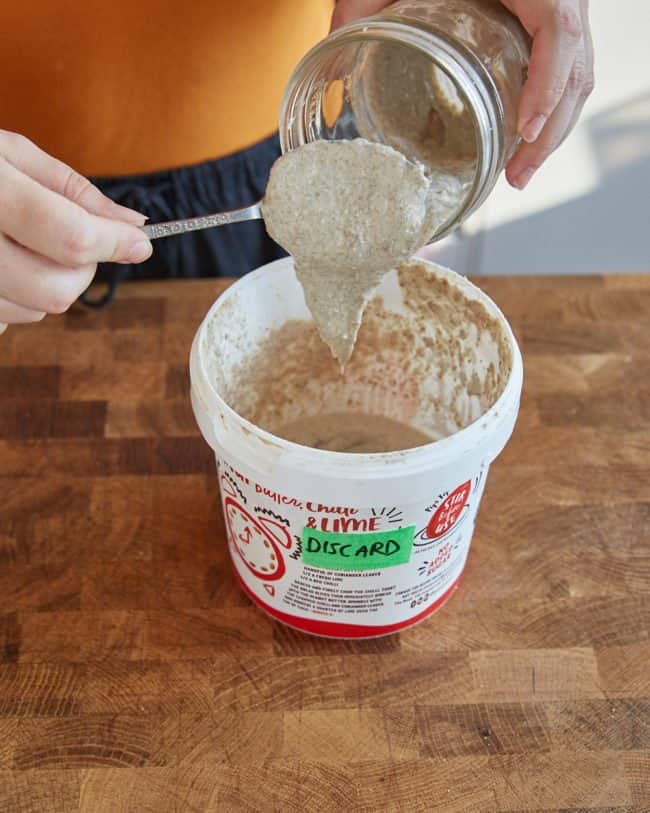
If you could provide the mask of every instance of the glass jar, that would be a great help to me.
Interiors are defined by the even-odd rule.
[[[518,100],[526,75],[531,41],[515,17],[496,0],[402,0],[387,7],[380,14],[350,23],[317,44],[298,64],[286,88],[280,114],[280,137],[283,152],[317,139],[346,139],[360,137],[389,145],[423,165],[430,181],[431,240],[441,238],[459,225],[484,201],[519,142],[516,130]]]

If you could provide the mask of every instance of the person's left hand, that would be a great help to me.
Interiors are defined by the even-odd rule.
[[[523,190],[536,171],[573,129],[586,99],[593,89],[593,48],[588,19],[588,0],[500,0],[520,21],[533,40],[528,76],[520,98],[518,114],[518,131],[522,139],[522,144],[508,164],[506,173],[510,184]],[[338,0],[332,19],[332,30],[356,19],[374,14],[391,4],[385,0]]]

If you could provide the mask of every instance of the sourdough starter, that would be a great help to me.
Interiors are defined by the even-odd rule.
[[[375,415],[347,412],[339,412],[300,418],[277,428],[274,433],[287,440],[317,449],[350,453],[380,453],[404,450],[432,442],[434,438],[406,424],[381,415]]]
[[[355,109],[359,131],[373,138],[377,124],[391,146],[362,138],[343,141],[314,141],[284,155],[273,166],[262,207],[268,233],[294,256],[296,274],[304,290],[306,303],[321,336],[339,363],[341,374],[351,358],[367,302],[384,275],[409,259],[454,215],[467,194],[476,168],[476,148],[472,119],[461,100],[450,95],[443,75],[433,73],[430,62],[414,51],[381,46],[368,53]],[[283,420],[281,414],[257,416],[274,434],[309,447],[333,451],[369,453],[397,451],[423,445],[448,433],[430,422],[424,433],[404,420],[367,411],[324,411]],[[288,325],[288,330],[304,331],[295,348],[288,334],[286,351],[276,346],[273,352],[308,354],[304,327]],[[480,394],[481,384],[459,369],[461,385],[469,397]],[[445,306],[433,302],[424,319],[441,318]],[[436,342],[422,332],[415,344],[422,341],[425,354]],[[327,370],[327,364],[312,364],[311,370]],[[271,391],[262,386],[260,404],[270,402],[262,393]],[[452,421],[461,425],[466,417],[454,414]],[[405,131],[411,136],[407,143],[399,137]],[[430,89],[430,97],[422,93],[422,88]],[[417,287],[417,273],[410,284]]]
[[[387,43],[372,43],[366,47],[364,58],[353,78],[351,102],[360,135],[372,141],[378,140],[393,147],[410,160],[423,166],[429,184],[427,232],[423,244],[431,241],[457,212],[470,191],[475,176],[477,163],[477,147],[474,116],[452,82],[428,57],[413,48]]]
[[[413,261],[389,272],[386,282],[402,304],[388,309],[379,294],[367,304],[355,350],[343,373],[311,320],[290,319],[251,341],[248,318],[223,317],[206,333],[213,350],[208,353],[210,376],[222,397],[240,416],[272,434],[312,447],[338,451],[378,452],[402,450],[447,437],[481,417],[497,400],[510,374],[512,360],[509,345],[497,320],[488,313],[482,303],[468,297],[433,266]],[[218,362],[232,346],[239,361],[231,363]],[[239,310],[235,299],[230,303],[234,315]]]
[[[426,242],[429,229],[427,206],[429,184],[422,167],[390,147],[359,139],[347,141],[315,141],[283,155],[273,166],[263,205],[263,215],[268,233],[294,256],[297,277],[303,286],[306,302],[322,337],[343,367],[350,359],[366,302],[386,272],[406,260]]]

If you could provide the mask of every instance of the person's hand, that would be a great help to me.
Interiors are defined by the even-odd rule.
[[[518,131],[524,141],[507,166],[507,178],[512,185],[523,189],[536,171],[571,131],[594,84],[593,71],[593,47],[588,18],[588,0],[501,0],[502,4],[516,16],[533,40],[528,76],[520,98],[518,114]],[[332,30],[352,20],[376,13],[390,4],[382,0],[338,0],[332,19]]]
[[[48,155],[23,136],[0,129],[0,334],[9,324],[39,321],[48,313],[63,313],[91,283],[98,262],[138,263],[150,256],[152,249],[149,241],[138,227],[147,219],[138,213],[114,203],[88,181],[61,162]]]
[[[518,113],[518,131],[524,142],[507,165],[507,178],[513,186],[523,189],[536,171],[572,130],[594,85],[593,48],[588,18],[588,0],[500,0],[518,18],[533,40],[527,80],[521,94]]]

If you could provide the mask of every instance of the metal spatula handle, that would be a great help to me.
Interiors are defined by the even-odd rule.
[[[261,201],[250,206],[225,212],[217,213],[199,217],[149,224],[141,227],[142,231],[152,240],[164,237],[176,235],[191,231],[199,230],[243,221],[259,219],[262,217],[261,210]]]

